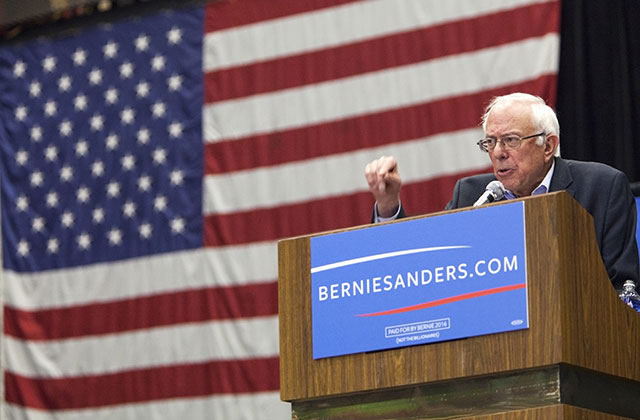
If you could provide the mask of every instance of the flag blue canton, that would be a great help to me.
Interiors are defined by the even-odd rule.
[[[90,264],[197,247],[202,245],[202,35],[202,9],[186,9],[139,20],[102,26],[82,35],[9,47],[0,50],[0,122],[0,142],[2,162],[2,222],[3,266],[14,271],[34,271]]]

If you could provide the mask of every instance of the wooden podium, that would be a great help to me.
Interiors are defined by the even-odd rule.
[[[452,418],[494,420],[529,419],[603,419],[640,418],[640,315],[620,301],[606,274],[597,245],[591,216],[567,193],[559,192],[525,199],[526,250],[530,325],[529,329],[397,349],[314,360],[312,356],[310,246],[310,236],[281,240],[278,247],[279,281],[280,376],[281,398],[292,403],[292,419],[433,419]],[[470,208],[453,211],[475,211]]]

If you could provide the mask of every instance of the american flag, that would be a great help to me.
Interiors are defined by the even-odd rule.
[[[525,90],[555,103],[559,45],[559,2],[527,0],[385,0],[367,1],[345,0],[221,0],[196,8],[179,8],[0,48],[0,151],[1,155],[4,414],[6,419],[290,419],[290,405],[279,400],[276,241],[281,238],[368,223],[373,203],[362,174],[366,163],[384,153],[397,156],[404,183],[402,200],[413,215],[443,209],[458,176],[488,171],[489,161],[475,146],[481,110],[493,95]]]

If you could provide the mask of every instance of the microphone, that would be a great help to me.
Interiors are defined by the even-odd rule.
[[[476,207],[502,199],[504,196],[504,186],[499,180],[495,180],[487,184],[485,191],[478,199],[473,205],[473,207]]]

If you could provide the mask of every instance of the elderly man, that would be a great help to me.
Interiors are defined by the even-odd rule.
[[[493,166],[493,173],[473,176],[461,179],[456,183],[451,201],[447,204],[446,209],[471,206],[484,191],[488,183],[497,179],[505,186],[505,199],[509,199],[555,191],[566,190],[593,216],[598,244],[604,264],[615,288],[620,290],[625,280],[630,279],[638,283],[639,272],[638,253],[635,237],[636,223],[635,201],[625,174],[601,163],[566,160],[559,157],[559,125],[555,113],[541,98],[523,93],[514,93],[496,98],[489,104],[483,117],[484,138],[477,143],[480,149],[488,154]],[[397,161],[392,157],[384,156],[366,165],[365,176],[376,203],[374,207],[374,221],[386,221],[406,216],[400,201],[401,180]]]

